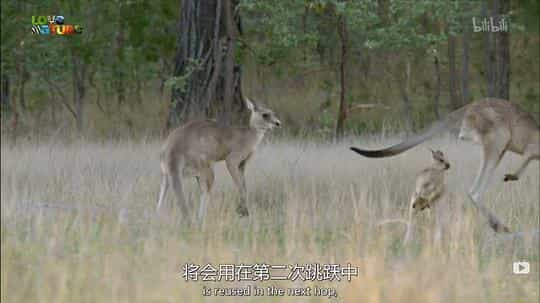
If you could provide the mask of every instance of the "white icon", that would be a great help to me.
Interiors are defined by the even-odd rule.
[[[513,265],[513,273],[516,274],[529,274],[530,270],[530,266],[529,262],[523,261],[519,261],[521,262],[514,262]]]

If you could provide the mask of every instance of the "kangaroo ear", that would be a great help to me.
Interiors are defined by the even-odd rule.
[[[247,109],[252,112],[255,111],[255,105],[247,98],[245,98],[245,104]]]

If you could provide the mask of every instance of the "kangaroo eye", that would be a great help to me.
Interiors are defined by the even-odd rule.
[[[262,117],[266,119],[267,119],[271,116],[267,113],[263,113],[265,114],[262,114]]]

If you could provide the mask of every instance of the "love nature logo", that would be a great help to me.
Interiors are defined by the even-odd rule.
[[[51,15],[49,16],[32,16],[32,34],[37,35],[66,35],[81,34],[83,31],[83,26],[76,24],[65,24],[65,20],[64,16],[59,15],[55,16]]]

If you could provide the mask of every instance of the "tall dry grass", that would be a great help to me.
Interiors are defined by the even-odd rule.
[[[487,225],[467,204],[464,193],[479,163],[479,149],[470,145],[442,139],[429,145],[444,150],[452,164],[448,180],[454,219],[446,241],[437,246],[432,240],[432,215],[427,211],[420,215],[418,236],[409,248],[403,248],[401,242],[406,228],[399,224],[377,225],[380,220],[399,217],[405,218],[408,199],[416,172],[430,163],[430,153],[420,147],[397,157],[381,160],[365,159],[347,150],[350,142],[337,144],[278,141],[265,143],[247,166],[251,216],[239,219],[234,210],[234,203],[239,196],[222,163],[216,167],[216,182],[204,226],[184,226],[174,208],[169,214],[155,215],[154,210],[160,178],[158,164],[159,144],[154,142],[76,143],[67,145],[50,143],[23,143],[13,147],[1,145],[1,302],[531,302],[539,302],[539,250],[536,243],[526,240],[505,240],[493,234]],[[203,298],[201,294],[203,286],[234,286],[239,284],[222,282],[185,282],[181,276],[181,266],[186,262],[202,264],[211,263],[268,263],[272,264],[319,263],[353,263],[359,267],[359,276],[351,282],[318,283],[276,282],[251,283],[257,286],[297,287],[318,285],[337,288],[339,298],[330,300],[324,297]],[[516,157],[509,156],[502,164],[486,197],[487,205],[514,230],[531,230],[539,225],[539,162],[533,163],[523,178],[515,183],[502,183],[502,174],[517,167]],[[512,275],[512,261],[529,260],[532,272],[528,275]],[[192,201],[197,201],[198,191],[195,182],[189,181],[186,190]],[[369,146],[369,142],[354,138],[356,145]]]

